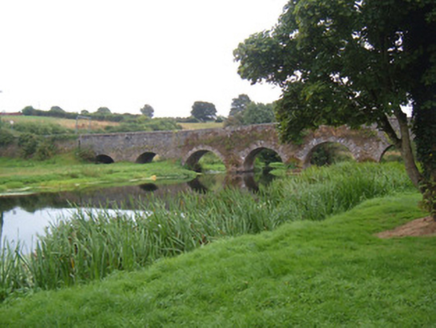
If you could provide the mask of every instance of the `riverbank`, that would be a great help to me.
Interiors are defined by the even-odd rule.
[[[434,292],[436,283],[433,278],[436,268],[435,237],[380,239],[376,234],[427,214],[416,207],[421,195],[413,193],[369,200],[349,211],[320,222],[302,221],[287,223],[272,232],[223,239],[189,253],[169,259],[161,259],[150,267],[133,272],[116,272],[102,281],[60,290],[39,292],[25,297],[10,298],[0,306],[0,322],[9,327],[37,327],[42,324],[47,327],[102,326],[158,327],[162,326],[183,327],[269,327],[300,326],[347,327],[356,325],[378,327],[431,327],[436,320]]]
[[[124,185],[135,185],[151,181],[155,183],[164,183],[168,181],[190,181],[198,174],[182,167],[177,163],[165,161],[145,164],[127,163],[114,163],[110,165],[98,165],[81,161],[73,153],[56,156],[46,161],[26,160],[0,157],[0,196],[5,196],[46,192],[56,192]]]
[[[300,175],[273,181],[268,187],[256,190],[255,194],[232,188],[215,193],[197,194],[183,192],[165,200],[154,198],[152,202],[138,201],[130,206],[135,209],[134,221],[130,215],[114,215],[106,212],[104,207],[96,217],[90,208],[79,209],[78,214],[61,221],[39,241],[34,249],[35,256],[25,258],[18,246],[5,246],[0,263],[0,290],[4,287],[4,297],[23,289],[54,289],[101,279],[114,271],[121,270],[129,271],[149,265],[162,258],[188,252],[225,237],[253,234],[274,230],[286,222],[303,220],[316,221],[324,220],[330,216],[347,211],[364,200],[400,192],[416,190],[405,173],[404,167],[397,163],[381,165],[373,163],[342,163],[328,168],[311,168],[303,171]]]

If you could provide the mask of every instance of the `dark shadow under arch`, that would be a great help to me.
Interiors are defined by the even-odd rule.
[[[136,159],[136,163],[143,164],[147,163],[151,163],[156,155],[156,153],[150,152],[146,152],[142,154]]]
[[[221,156],[214,151],[213,150],[205,149],[201,149],[192,153],[187,159],[185,163],[185,164],[188,168],[197,172],[201,172],[201,168],[199,164],[201,158],[207,153],[212,153],[216,156],[221,160],[222,160]]]
[[[107,155],[102,154],[97,156],[96,157],[96,163],[99,164],[110,164],[114,163],[114,161],[111,157]]]
[[[341,143],[337,142],[326,141],[318,144],[311,149],[307,156],[305,160],[304,167],[307,167],[311,165],[323,166],[345,161],[355,161],[354,155],[349,148]]]
[[[254,163],[257,156],[262,152],[267,151],[270,153],[274,153],[277,158],[280,162],[283,162],[283,160],[277,151],[273,149],[265,147],[259,147],[254,149],[249,153],[245,159],[243,167],[245,172],[253,172],[254,170]]]

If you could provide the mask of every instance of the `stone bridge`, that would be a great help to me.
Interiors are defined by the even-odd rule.
[[[225,165],[228,172],[252,172],[256,155],[264,149],[270,149],[277,153],[285,164],[295,163],[301,167],[308,167],[313,150],[319,145],[330,142],[342,144],[348,149],[357,161],[379,161],[384,153],[391,145],[382,133],[374,129],[366,127],[356,130],[344,126],[336,128],[324,126],[315,131],[309,133],[301,144],[287,143],[281,143],[274,124],[261,124],[255,125],[218,129],[186,130],[105,134],[80,135],[79,140],[79,147],[92,150],[95,154],[97,162],[108,163],[123,161],[129,161],[139,163],[147,163],[152,161],[155,156],[163,160],[180,160],[182,165],[193,167],[205,153],[211,152],[217,155]]]

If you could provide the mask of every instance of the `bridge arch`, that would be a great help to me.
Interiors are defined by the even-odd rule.
[[[316,149],[323,144],[332,143],[340,144],[349,150],[351,154],[356,161],[362,161],[360,149],[352,139],[348,138],[339,138],[335,136],[328,137],[320,138],[315,138],[304,147],[304,151],[305,155],[302,160],[304,168],[310,166],[310,162],[313,154]]]
[[[399,161],[401,158],[401,154],[394,145],[390,145],[386,147],[381,154],[379,160],[378,158],[378,162],[382,162],[383,160],[390,161]],[[396,157],[393,159],[387,159],[386,160],[385,155],[390,152],[396,153],[398,154],[393,154],[395,155],[390,154],[390,157]]]
[[[254,170],[254,162],[257,155],[264,150],[271,150],[275,152],[280,158],[283,163],[287,162],[288,156],[279,149],[277,145],[266,142],[257,142],[251,145],[241,153],[242,161],[242,169],[241,171],[245,172],[249,172]]]
[[[332,164],[336,161],[356,160],[355,154],[352,153],[351,149],[342,143],[335,141],[326,141],[318,144],[311,149],[307,155],[304,165],[306,167],[312,165],[325,165]]]
[[[201,145],[194,148],[185,155],[182,159],[182,165],[186,165],[190,168],[194,168],[196,164],[198,164],[199,161],[202,156],[208,152],[212,152],[213,153],[220,158],[223,163],[226,164],[226,162],[225,158],[221,153],[221,152],[214,148],[206,145]]]
[[[138,156],[135,162],[140,164],[151,163],[157,154],[153,152],[145,152]]]
[[[97,164],[111,164],[115,162],[113,158],[108,155],[102,154],[98,155],[97,155],[95,160]]]

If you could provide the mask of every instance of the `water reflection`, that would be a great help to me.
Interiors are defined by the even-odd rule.
[[[267,184],[272,181],[273,176],[248,174],[240,175],[210,174],[204,174],[187,183],[159,184],[148,183],[137,186],[114,187],[95,190],[87,190],[72,192],[46,193],[25,196],[0,198],[0,238],[2,246],[5,239],[9,241],[23,240],[27,245],[31,245],[36,233],[43,234],[45,227],[49,226],[50,222],[54,222],[58,217],[68,215],[67,210],[76,207],[116,209],[121,208],[128,210],[135,209],[135,204],[146,204],[157,199],[164,201],[174,198],[182,192],[195,192],[201,194],[212,192],[218,192],[228,187],[240,188],[254,192],[259,191],[259,184]]]

